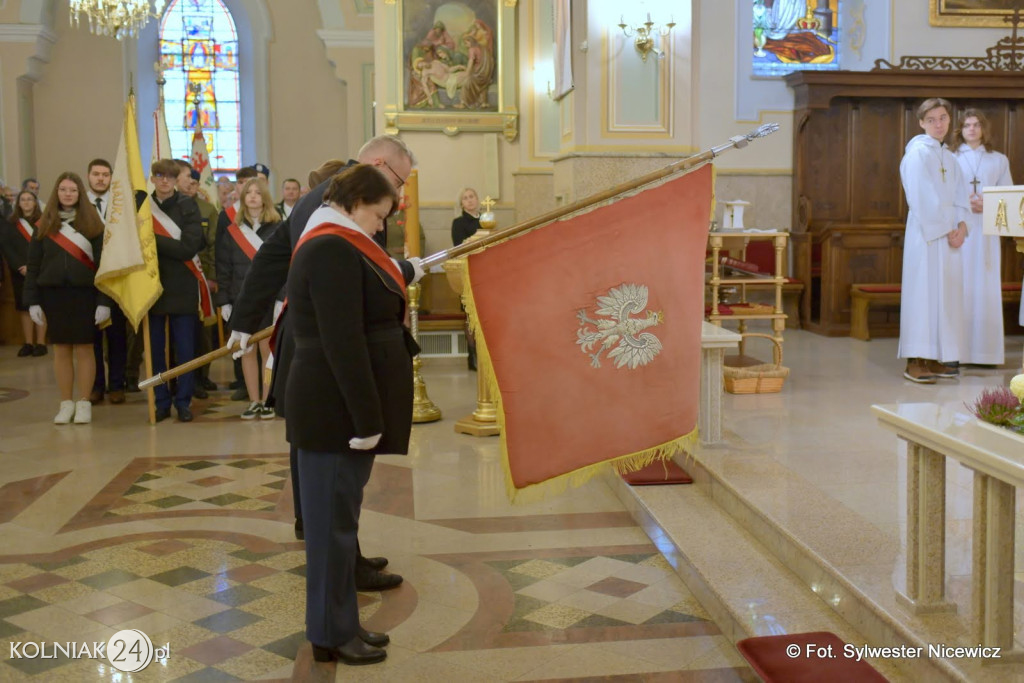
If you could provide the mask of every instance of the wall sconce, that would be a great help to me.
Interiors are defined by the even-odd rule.
[[[634,42],[635,48],[640,55],[643,62],[647,61],[648,54],[652,52],[660,58],[664,55],[663,51],[654,46],[654,36],[659,35],[666,38],[675,25],[674,18],[670,16],[670,22],[659,28],[651,19],[649,12],[645,23],[631,28],[624,22],[624,18],[620,16],[620,27],[627,38],[635,36]]]

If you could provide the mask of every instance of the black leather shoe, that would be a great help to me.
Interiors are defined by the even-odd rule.
[[[386,660],[387,654],[385,650],[369,645],[357,637],[338,648],[329,648],[316,645],[312,646],[314,660],[318,662],[340,661],[349,665],[365,665],[377,663]]]
[[[358,630],[359,638],[365,643],[375,647],[382,648],[388,645],[390,641],[388,634],[380,632],[370,632],[360,626]]]
[[[170,417],[171,412],[169,408],[157,408],[155,412],[155,421],[158,423]]]
[[[17,357],[31,357],[33,354],[35,348],[33,344],[26,343],[22,345],[22,346],[17,353]]]
[[[189,407],[185,406],[177,409],[178,415],[178,420],[181,422],[191,422],[194,418],[193,414]]]
[[[126,380],[125,391],[129,393],[137,393],[142,392],[138,385],[138,379],[130,379]]]
[[[43,344],[36,344],[33,349],[32,356],[37,357],[45,356],[48,353],[47,346]]]
[[[197,384],[194,388],[193,393],[193,397],[199,399],[208,399],[209,395],[206,389],[202,386]]]
[[[370,558],[359,555],[357,558],[357,569],[380,570],[384,569],[389,563],[388,559],[384,557],[370,557]]]
[[[296,540],[304,540],[304,535],[303,520],[300,518],[296,518],[294,526],[294,532]]]
[[[199,382],[207,391],[217,391],[218,389],[217,384],[208,378],[201,378]]]
[[[355,578],[356,587],[358,591],[371,592],[383,591],[395,588],[403,582],[403,577],[399,575],[373,570],[357,570]]]

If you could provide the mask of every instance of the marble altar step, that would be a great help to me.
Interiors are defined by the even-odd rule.
[[[850,645],[878,644],[848,622],[784,561],[758,539],[768,538],[755,529],[745,528],[714,500],[714,484],[708,472],[692,460],[679,459],[679,464],[695,477],[697,484],[688,486],[630,486],[616,476],[609,476],[609,485],[723,631],[734,642],[753,636],[830,630]],[[931,681],[956,680],[958,676],[928,660],[901,661],[870,659],[871,664],[891,681]],[[884,645],[898,645],[902,641],[887,636]]]

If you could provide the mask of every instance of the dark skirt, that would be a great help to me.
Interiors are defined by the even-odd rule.
[[[11,281],[13,289],[15,309],[19,311],[28,311],[28,306],[23,305],[23,290],[25,281],[25,277],[23,276],[15,270],[10,270],[11,276]]]
[[[93,287],[49,287],[41,286],[39,289],[42,307],[46,317],[49,340],[55,344],[92,344],[95,330],[95,311],[97,304],[97,290]]]

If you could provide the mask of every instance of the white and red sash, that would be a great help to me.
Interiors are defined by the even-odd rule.
[[[238,246],[246,255],[250,261],[254,259],[256,253],[262,245],[263,241],[258,235],[255,228],[244,223],[240,226],[233,221],[227,228],[229,234]]]
[[[74,258],[93,271],[97,270],[91,243],[87,238],[76,230],[69,223],[63,222],[58,233],[49,235],[49,238]]]
[[[232,223],[236,222],[236,217],[239,207],[239,203],[235,203],[228,206],[224,209],[227,216]]]
[[[202,315],[205,319],[213,315],[212,297],[206,279],[203,274],[200,260],[197,255],[190,260],[184,263],[199,283],[200,300],[199,307]],[[151,201],[151,209],[154,233],[180,241],[181,237],[181,228],[159,207],[155,201]]]
[[[20,218],[16,226],[20,235],[27,241],[31,241],[34,234],[34,227],[26,218]]]

